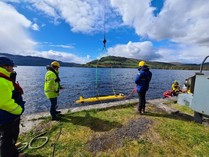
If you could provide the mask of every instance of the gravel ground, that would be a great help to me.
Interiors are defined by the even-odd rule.
[[[104,151],[110,149],[115,149],[120,147],[124,145],[124,141],[127,139],[128,140],[134,140],[139,138],[140,136],[141,135],[147,131],[152,123],[153,122],[149,119],[142,117],[140,117],[140,118],[129,121],[127,125],[123,126],[122,127],[112,131],[108,132],[107,132],[103,135],[99,137],[94,137],[89,141],[87,143],[87,150],[92,152],[96,154],[99,151]]]

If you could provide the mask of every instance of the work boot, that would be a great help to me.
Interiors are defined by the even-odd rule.
[[[61,111],[57,111],[54,113],[58,114],[61,114]]]
[[[141,110],[137,110],[136,113],[141,115],[142,114]]]
[[[60,118],[56,116],[54,116],[54,118],[53,116],[51,120],[54,121],[60,121]]]
[[[140,106],[138,109],[138,113],[141,114],[142,114],[142,110]]]
[[[18,157],[27,157],[27,153],[19,153]]]

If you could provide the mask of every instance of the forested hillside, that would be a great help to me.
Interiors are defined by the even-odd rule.
[[[102,57],[102,58],[98,60],[94,60],[85,64],[71,63],[59,61],[61,65],[61,66],[74,67],[95,67],[104,68],[108,67],[119,68],[138,68],[138,62],[142,60],[140,60],[131,58],[120,57],[112,56],[108,56],[106,57]],[[45,66],[50,64],[50,63],[55,60],[39,57],[27,56],[15,55],[3,53],[0,53],[0,56],[3,56],[8,57],[14,61],[16,65],[27,66]],[[195,70],[199,70],[200,68],[200,64],[193,64],[173,63],[157,62],[151,61],[146,61],[146,62],[150,68],[155,69],[168,69]],[[204,70],[209,70],[209,63],[205,63],[204,66]]]
[[[94,60],[82,66],[91,67],[106,67],[123,68],[137,68],[138,66],[138,62],[141,60],[128,58],[123,57],[107,56],[108,57],[103,57],[99,60]],[[156,62],[147,61],[148,66],[153,69],[180,69],[184,70],[185,69],[192,70],[196,70],[200,69],[200,64],[190,64],[174,63]],[[209,70],[209,65],[207,62],[204,66],[204,70],[205,69]]]
[[[3,53],[0,53],[0,56],[4,56],[9,58],[13,60],[16,65],[25,66],[44,66],[48,65],[53,61],[55,60],[39,57],[27,56],[15,55]],[[63,62],[59,61],[61,65],[61,66],[76,67],[80,66],[80,64],[72,63]]]

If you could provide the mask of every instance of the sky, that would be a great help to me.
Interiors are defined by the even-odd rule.
[[[131,58],[148,61],[171,62],[192,63],[200,64],[209,53],[209,0],[0,0],[0,53],[6,53],[27,56],[37,56],[67,62],[79,63],[83,64],[105,56],[117,56]],[[103,41],[105,36],[107,42],[104,49]]]

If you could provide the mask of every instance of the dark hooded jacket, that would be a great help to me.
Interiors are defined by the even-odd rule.
[[[144,66],[138,69],[139,71],[139,72],[136,77],[135,82],[137,84],[136,88],[138,90],[136,91],[140,93],[142,92],[146,92],[149,88],[149,84],[152,77],[152,74],[149,69],[148,66]]]

